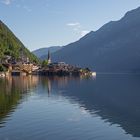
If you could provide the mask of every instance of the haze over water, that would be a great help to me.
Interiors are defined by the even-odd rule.
[[[94,140],[92,139],[101,140],[140,140],[140,100],[140,85],[139,87],[140,79],[140,75],[134,75],[122,74],[112,75],[101,74],[94,78],[65,77],[36,77],[32,76],[24,77],[10,77],[7,79],[0,79],[0,140],[58,140],[56,139],[65,140]]]

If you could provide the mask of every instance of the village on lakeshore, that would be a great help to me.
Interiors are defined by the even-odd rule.
[[[95,72],[91,72],[89,68],[82,68],[71,65],[64,62],[52,62],[51,59],[51,55],[49,50],[48,52],[48,56],[47,60],[45,60],[39,64],[32,62],[31,63],[29,59],[21,50],[21,54],[19,59],[17,60],[13,59],[11,56],[7,55],[6,54],[2,60],[1,59],[0,66],[0,77],[13,76],[19,76],[34,75],[51,76],[82,76],[80,75],[86,76],[90,76],[94,75],[95,77],[96,73]]]

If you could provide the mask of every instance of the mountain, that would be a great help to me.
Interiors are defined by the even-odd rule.
[[[39,58],[42,59],[46,59],[47,58],[48,50],[52,53],[53,53],[61,49],[61,47],[59,46],[52,46],[54,47],[42,48],[32,51],[34,52],[31,52]]]
[[[76,42],[75,42],[63,47],[62,49],[52,54],[52,57],[53,61],[65,61],[68,63],[78,65],[84,67],[88,67],[98,72],[117,72],[121,73],[126,72],[140,72],[140,8],[137,8],[137,9],[127,12],[124,17],[117,21],[112,21],[108,23],[103,26],[98,30],[94,32],[93,31],[88,34]]]
[[[0,23],[0,59],[4,57],[6,55],[8,55],[14,57],[16,59],[20,57],[20,51],[21,49],[25,56],[27,56],[30,60],[31,61],[38,62],[38,58],[27,49],[23,44],[12,32],[1,20]]]

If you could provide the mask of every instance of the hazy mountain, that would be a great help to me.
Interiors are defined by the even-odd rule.
[[[103,26],[98,30],[94,32],[93,31],[88,34],[82,38],[78,41],[70,44],[64,47],[59,51],[58,51],[52,55],[53,60],[56,61],[65,61],[72,64],[79,65],[83,67],[89,67],[97,71],[98,72],[135,72],[139,71],[140,73],[140,8],[137,8],[137,9],[127,12],[123,18],[118,21],[112,21],[108,23]]]
[[[42,48],[38,49],[33,51],[33,52],[38,58],[42,59],[46,59],[47,58],[48,50],[52,53],[53,53],[61,49],[61,47],[59,46],[52,46],[54,47]]]
[[[19,58],[20,54],[21,53],[19,53],[21,49],[22,47],[22,51],[25,53],[23,54],[30,58],[31,61],[38,61],[37,57],[30,52],[23,44],[12,32],[1,20],[0,22],[0,59],[4,57],[5,55],[9,55],[15,58]]]

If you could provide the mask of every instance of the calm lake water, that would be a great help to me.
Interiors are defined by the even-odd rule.
[[[119,74],[113,75],[112,74],[108,75],[103,74],[98,76],[95,78],[89,78],[67,77],[31,77],[33,76],[25,77],[10,77],[6,79],[0,79],[0,140],[140,140],[140,75],[123,75]]]

